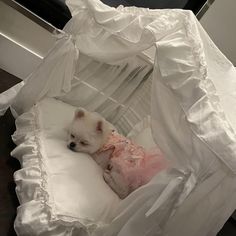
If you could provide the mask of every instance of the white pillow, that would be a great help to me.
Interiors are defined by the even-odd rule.
[[[38,235],[38,232],[55,231],[55,235],[59,235],[61,227],[54,223],[59,221],[63,224],[67,226],[72,222],[76,223],[86,231],[90,231],[99,226],[110,222],[113,216],[113,213],[120,200],[117,196],[103,180],[102,171],[98,165],[92,160],[90,156],[85,154],[72,152],[67,148],[66,143],[67,132],[66,128],[72,119],[74,114],[75,107],[66,104],[60,101],[48,98],[43,100],[35,106],[28,112],[19,117],[16,121],[17,130],[13,136],[13,139],[18,146],[11,154],[21,161],[22,169],[16,172],[14,176],[17,184],[16,191],[21,205],[18,210],[15,227],[19,235],[23,235],[27,230],[27,235]]]

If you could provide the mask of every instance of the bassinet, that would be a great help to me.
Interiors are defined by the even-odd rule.
[[[156,177],[151,183],[130,195],[120,203],[113,218],[109,224],[86,224],[86,222],[68,221],[59,215],[52,215],[50,202],[33,194],[32,200],[43,207],[49,207],[47,213],[43,210],[35,216],[33,211],[18,211],[15,227],[19,235],[98,235],[141,236],[147,235],[178,236],[209,236],[217,233],[234,210],[236,205],[236,134],[236,116],[232,109],[236,102],[234,93],[236,86],[236,71],[232,65],[217,48],[190,11],[176,10],[153,10],[133,8],[111,8],[96,0],[86,0],[82,1],[68,0],[67,2],[73,16],[61,33],[56,36],[58,40],[40,65],[24,82],[1,95],[4,100],[2,107],[11,106],[12,113],[16,116],[19,123],[28,119],[27,114],[34,104],[46,97],[54,98],[74,106],[81,106],[98,112],[115,125],[121,133],[126,134],[147,115],[151,115],[151,127],[153,139],[160,147],[167,158],[172,161],[174,167],[171,171]],[[30,124],[28,122],[14,137],[18,145],[26,139]],[[27,170],[38,163],[22,163],[23,178],[16,173],[18,187],[23,185]],[[24,208],[29,209],[30,205],[24,198],[23,194],[18,192],[18,196]],[[43,185],[47,179],[43,179],[39,184],[40,194],[48,195]],[[32,175],[30,181],[25,184],[29,187],[34,184]],[[19,153],[19,147],[12,155],[28,156]],[[45,228],[32,228],[37,224],[40,226],[48,224]],[[31,218],[35,218],[30,228]],[[82,225],[83,231],[79,231]]]

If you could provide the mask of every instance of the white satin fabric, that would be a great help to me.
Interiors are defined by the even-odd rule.
[[[126,199],[121,201],[118,197],[103,180],[103,176],[102,169],[94,162],[90,156],[86,154],[73,152],[67,148],[67,128],[73,117],[76,107],[64,103],[58,100],[50,98],[45,98],[34,106],[30,111],[23,114],[16,119],[16,125],[17,129],[12,138],[17,145],[11,154],[20,161],[22,168],[14,173],[14,178],[17,185],[16,191],[20,204],[15,222],[15,228],[18,235],[73,235],[76,233],[80,235],[113,235],[115,230],[119,230],[119,226],[122,221],[129,218],[131,213],[139,211],[138,218],[142,217],[146,224],[140,225],[140,229],[135,229],[140,236],[145,232],[152,222],[159,218],[160,222],[156,227],[159,228],[169,217],[182,193],[183,188],[187,178],[180,172],[174,170],[162,173],[155,177],[150,183],[134,192]],[[143,145],[142,140],[150,137],[140,134],[137,138],[137,143]]]
[[[110,224],[93,231],[94,235],[117,235],[121,236],[146,235],[162,235],[175,236],[177,231],[180,236],[215,235],[236,207],[235,187],[236,157],[235,113],[232,108],[236,106],[236,72],[234,67],[217,48],[196,19],[192,12],[180,10],[153,10],[121,7],[117,9],[108,7],[97,0],[68,0],[67,3],[73,16],[64,29],[65,33],[59,34],[57,42],[34,73],[30,75],[12,103],[12,110],[18,116],[30,110],[33,105],[45,97],[55,97],[69,104],[97,111],[114,124],[120,132],[126,134],[147,115],[151,115],[151,127],[153,139],[159,145],[166,157],[172,161],[178,170],[156,179],[155,185],[142,188],[140,195],[132,195],[123,201],[115,217]],[[142,52],[148,49],[152,49],[153,61],[146,58]]]
[[[22,169],[15,172],[14,178],[17,185],[16,190],[21,206],[18,209],[18,214],[15,223],[15,227],[19,235],[37,235],[40,227],[40,232],[54,231],[55,236],[58,231],[59,221],[69,224],[76,223],[78,228],[84,228],[89,231],[110,221],[117,206],[120,201],[116,195],[103,180],[102,170],[92,159],[89,155],[73,152],[67,148],[68,126],[72,120],[76,108],[55,99],[44,99],[30,110],[17,118],[16,123],[17,129],[13,136],[14,142],[18,145],[12,153],[21,163]]]

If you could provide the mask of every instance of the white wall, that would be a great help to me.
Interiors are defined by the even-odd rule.
[[[16,10],[11,7],[0,1],[0,67],[10,73],[22,79],[26,78],[38,65],[46,54],[49,49],[54,45],[55,39],[51,33],[40,26]]]
[[[236,0],[215,0],[215,1],[210,8],[202,18],[200,21],[203,26],[217,46],[228,58],[236,67]]]

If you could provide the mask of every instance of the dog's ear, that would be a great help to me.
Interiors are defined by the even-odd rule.
[[[103,131],[103,120],[102,122],[101,120],[97,122],[96,126],[96,130],[98,133],[102,133]]]
[[[85,115],[85,111],[86,113],[85,109],[81,108],[77,108],[79,109],[76,109],[74,118],[76,119],[80,119],[84,117]]]

